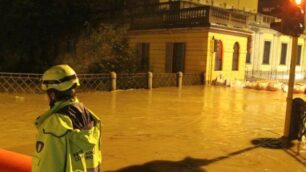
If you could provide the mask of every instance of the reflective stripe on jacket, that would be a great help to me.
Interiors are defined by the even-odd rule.
[[[63,108],[80,102],[75,99],[71,100],[58,102],[48,111],[36,119],[35,124],[38,130],[35,151],[32,162],[32,172],[99,172],[101,163],[101,152],[100,148],[101,134],[101,123],[99,118],[92,112],[87,109],[90,113],[91,117],[94,121],[94,125],[90,129],[82,130],[74,128],[72,120],[68,117],[70,116],[57,113]]]

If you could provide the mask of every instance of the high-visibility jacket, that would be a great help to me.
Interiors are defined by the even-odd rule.
[[[35,124],[38,130],[36,143],[36,147],[32,162],[32,172],[99,172],[101,168],[101,152],[100,148],[101,136],[101,124],[100,120],[93,112],[89,111],[94,122],[92,127],[90,129],[82,130],[74,128],[72,120],[66,115],[57,113],[62,109],[75,103],[79,103],[77,99],[70,99],[72,100],[56,102],[54,106],[48,111],[36,119]]]

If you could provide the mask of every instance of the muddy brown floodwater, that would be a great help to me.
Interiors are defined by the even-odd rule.
[[[306,168],[302,163],[306,157],[306,150],[302,149],[300,157],[294,154],[295,148],[288,150],[263,148],[252,144],[252,140],[260,138],[277,138],[283,135],[286,101],[286,94],[281,92],[271,92],[243,89],[194,86],[196,87],[186,87],[181,90],[174,88],[158,88],[151,91],[145,90],[134,90],[110,92],[84,93],[79,94],[79,99],[95,112],[103,120],[103,171],[130,172],[198,172],[206,171],[219,172],[305,172]],[[33,123],[34,119],[48,108],[45,95],[21,94],[0,94],[0,147],[9,150],[31,155],[34,150],[35,130]],[[306,96],[302,95],[297,95],[305,100]]]

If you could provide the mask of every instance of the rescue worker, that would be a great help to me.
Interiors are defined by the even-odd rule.
[[[32,162],[32,172],[101,172],[101,152],[100,148],[101,144],[101,123],[99,118],[91,111],[78,101],[75,90],[79,85],[79,80],[74,70],[67,65],[58,65],[52,67],[45,72],[42,77],[42,90],[46,91],[49,101],[50,109],[36,119],[35,124],[38,130],[35,151]]]

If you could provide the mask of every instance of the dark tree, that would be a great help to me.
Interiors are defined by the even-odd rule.
[[[0,0],[0,21],[1,25],[0,30],[0,71],[11,72],[41,72],[50,66],[57,63],[62,54],[71,53],[75,52],[81,35],[88,30],[88,24],[92,27],[94,32],[106,18],[112,17],[109,14],[120,14],[124,4],[123,0]]]

